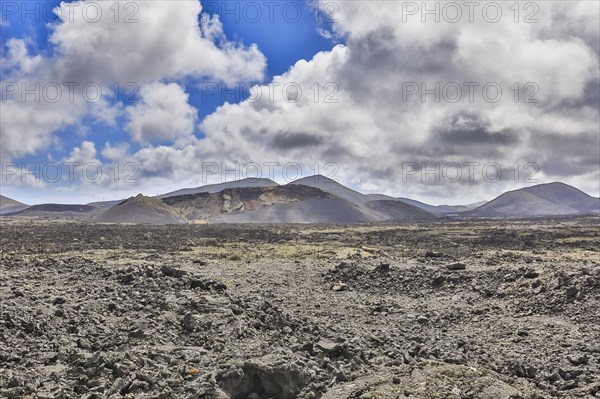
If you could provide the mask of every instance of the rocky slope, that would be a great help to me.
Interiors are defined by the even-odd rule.
[[[0,214],[6,214],[20,211],[27,208],[29,206],[27,205],[7,197],[0,195]]]

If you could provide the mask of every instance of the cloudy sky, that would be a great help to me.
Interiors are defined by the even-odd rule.
[[[596,1],[495,2],[309,1],[199,1],[195,0],[113,1],[69,2],[4,1],[1,6],[1,130],[2,194],[26,202],[85,202],[121,198],[141,192],[149,195],[248,176],[270,177],[281,183],[318,172],[359,190],[414,198],[432,203],[467,203],[492,198],[506,190],[559,180],[600,196],[600,31],[600,8]]]

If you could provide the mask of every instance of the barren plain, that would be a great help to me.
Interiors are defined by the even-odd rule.
[[[316,399],[375,398],[472,399],[594,398],[600,395],[600,218],[595,216],[550,219],[446,221],[397,224],[331,225],[176,225],[160,226],[108,225],[69,220],[14,218],[0,220],[0,398],[151,398]]]

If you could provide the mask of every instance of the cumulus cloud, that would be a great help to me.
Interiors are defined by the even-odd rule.
[[[7,160],[34,153],[49,146],[55,139],[53,132],[58,129],[77,123],[80,115],[84,114],[86,104],[80,102],[76,103],[71,103],[64,101],[53,103],[42,101],[37,102],[33,100],[24,103],[18,97],[2,103],[2,114],[0,118],[0,126],[2,130],[0,156],[3,160]]]
[[[127,155],[130,147],[128,143],[121,143],[114,145],[109,144],[111,143],[106,143],[101,153],[104,158],[111,161],[118,161],[124,159]]]
[[[48,55],[29,54],[25,41],[13,38],[7,42],[2,64],[3,78],[2,92],[3,110],[0,120],[2,127],[2,145],[0,156],[4,159],[11,159],[40,151],[59,139],[55,133],[66,127],[79,124],[87,116],[104,123],[113,124],[122,111],[123,105],[112,98],[115,81],[122,88],[131,83],[148,97],[157,89],[156,83],[189,78],[208,78],[230,84],[234,82],[257,81],[263,79],[266,59],[255,45],[245,47],[227,40],[217,17],[200,18],[202,8],[199,1],[184,1],[104,2],[83,1],[74,3],[62,2],[55,12],[61,18],[50,27],[49,41],[53,46]],[[132,121],[133,136],[138,140],[153,139],[166,135],[163,128],[149,129],[149,125],[142,122],[143,107],[149,111],[148,104],[132,110],[137,121]],[[189,124],[186,119],[182,126],[177,126],[172,135],[189,134]],[[39,96],[28,95],[23,98],[24,89],[33,90]],[[59,86],[62,94],[55,99],[55,86]],[[184,105],[186,118],[191,118],[189,106]],[[91,94],[83,92],[87,84],[91,87]],[[117,18],[114,13],[115,6],[121,11]]]
[[[78,147],[73,148],[69,156],[65,160],[65,162],[81,165],[94,162],[96,163],[100,163],[96,157],[97,153],[94,143],[89,141],[83,141],[81,145]]]
[[[135,141],[142,143],[173,141],[178,138],[185,138],[193,135],[197,116],[197,112],[195,108],[188,104],[188,96],[182,87],[174,83],[169,84],[153,83],[143,87],[140,94],[140,102],[134,106],[128,107],[127,111],[129,118],[128,130]]]
[[[12,38],[7,41],[6,46],[7,50],[5,59],[3,56],[1,68],[4,69],[17,68],[26,73],[30,72],[40,64],[42,57],[38,55],[31,57],[29,56],[27,46],[25,41],[21,39]]]
[[[140,85],[146,82],[190,76],[207,76],[229,83],[262,79],[266,59],[255,46],[245,48],[225,40],[219,18],[201,18],[201,27],[198,22],[202,7],[200,1],[173,2],[169,1],[148,1],[128,4],[136,5],[118,18],[114,18],[114,6],[123,7],[128,3],[93,2],[94,7],[102,10],[91,15],[102,15],[98,22],[90,23],[84,12],[70,12],[71,5],[62,2],[57,12],[61,17],[61,22],[55,28],[49,40],[56,46],[57,59],[55,65],[56,73],[61,73],[70,78],[118,82],[135,82]],[[214,42],[219,38],[219,46]]]

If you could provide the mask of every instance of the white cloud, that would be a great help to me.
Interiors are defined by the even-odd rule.
[[[117,119],[123,112],[124,106],[122,102],[118,102],[114,104],[110,104],[110,103],[104,96],[94,103],[92,107],[91,105],[88,110],[89,114],[95,121],[104,123],[109,126],[116,127],[117,125]]]
[[[39,189],[47,187],[46,182],[42,179],[38,178],[35,173],[35,168],[28,168],[27,165],[23,164],[8,162],[2,164],[1,187],[3,195],[9,195],[4,193],[6,189],[10,190],[16,188],[20,189],[29,188],[34,188]]]
[[[116,145],[112,145],[107,142],[101,153],[103,157],[111,161],[119,161],[127,157],[130,145],[127,143],[120,143]]]
[[[41,56],[37,55],[32,57],[29,56],[25,40],[12,38],[6,42],[7,52],[6,57],[2,59],[2,69],[12,68],[16,67],[26,73],[30,72],[38,66],[42,60]]]
[[[64,162],[75,163],[79,165],[83,165],[94,162],[95,163],[101,163],[96,157],[97,153],[94,143],[89,141],[83,141],[80,147],[73,148],[69,156],[65,160]]]
[[[54,141],[53,132],[58,129],[78,123],[79,118],[85,111],[85,103],[68,103],[68,101],[61,101],[57,103],[53,103],[42,101],[33,101],[23,102],[18,97],[7,101],[2,104],[2,111],[0,119],[0,125],[2,132],[1,141],[0,158],[7,160],[34,153],[49,146]],[[31,82],[27,81],[28,87],[32,87]]]
[[[152,83],[143,87],[140,93],[141,98],[139,103],[126,109],[129,119],[128,129],[136,142],[144,143],[172,141],[178,138],[184,138],[193,136],[195,123],[197,118],[197,110],[188,103],[188,96],[182,87],[177,84]]]
[[[216,18],[209,20],[202,18],[203,27],[199,26],[198,17],[202,9],[200,1],[145,1],[134,3],[138,9],[133,18],[139,22],[127,23],[124,11],[115,23],[114,12],[115,3],[105,2],[93,2],[102,9],[102,17],[98,22],[90,23],[83,12],[75,12],[72,21],[69,16],[69,4],[61,3],[59,14],[64,22],[57,25],[49,40],[57,46],[56,52],[59,56],[55,67],[69,77],[80,75],[97,80],[115,82],[135,82],[140,85],[148,82],[192,76],[209,76],[229,83],[262,79],[266,59],[255,46],[244,48],[225,40],[217,47],[214,38],[224,39],[221,23]],[[119,2],[119,6],[123,8],[126,2]]]
[[[227,83],[262,80],[266,63],[265,58],[255,46],[245,47],[226,40],[220,21],[216,18],[199,20],[201,5],[199,1],[182,1],[104,2],[84,1],[74,3],[63,2],[56,10],[61,20],[51,27],[50,41],[54,46],[51,55],[29,55],[24,40],[12,39],[7,42],[7,57],[3,57],[3,83],[16,83],[20,91],[15,95],[8,95],[3,84],[3,110],[0,120],[2,127],[2,147],[0,155],[3,159],[11,159],[40,151],[58,139],[55,133],[63,128],[80,123],[86,115],[111,125],[121,113],[123,104],[109,105],[115,82],[123,89],[131,81],[142,91],[154,90],[154,82],[205,77]],[[87,83],[101,88],[103,96],[92,101],[86,100],[80,91]],[[46,84],[56,84],[62,87],[62,96],[56,101],[49,101],[42,91]],[[136,138],[142,140],[164,134],[164,129],[154,131],[134,125]],[[31,97],[21,98],[23,84],[29,89],[39,84],[40,101]],[[97,15],[92,10],[87,13],[82,11],[87,4],[93,8],[100,7],[102,17],[97,21],[89,20]],[[69,88],[64,86],[64,82],[78,83],[73,99],[69,98]],[[138,23],[125,23],[125,18],[132,12],[131,5],[138,8],[134,17]],[[187,121],[184,127],[178,126],[174,134],[189,133]],[[119,18],[115,21],[114,9],[116,5],[121,11]]]

